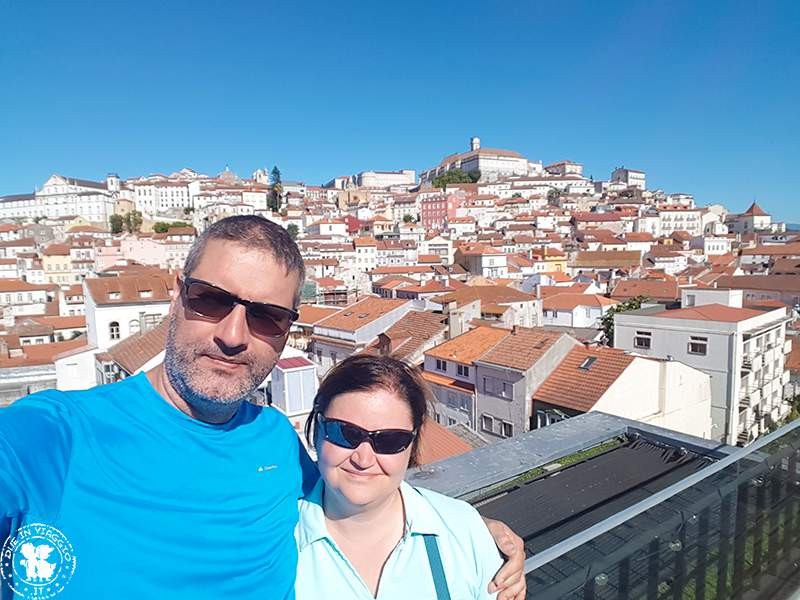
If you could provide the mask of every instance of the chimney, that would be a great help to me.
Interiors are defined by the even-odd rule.
[[[0,358],[9,358],[9,348],[7,342],[4,340],[0,340]]]

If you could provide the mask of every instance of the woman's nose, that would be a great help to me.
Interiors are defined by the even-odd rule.
[[[375,461],[375,453],[369,441],[364,441],[355,449],[351,455],[351,461],[358,469],[368,469]]]

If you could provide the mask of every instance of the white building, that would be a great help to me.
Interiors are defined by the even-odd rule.
[[[624,183],[627,188],[635,188],[644,191],[646,188],[646,176],[645,172],[626,168],[623,166],[615,169],[612,173],[611,178],[611,182],[620,183]]]
[[[571,293],[568,292],[549,296],[543,299],[543,325],[548,325],[575,328],[596,328],[600,326],[600,320],[607,311],[618,302],[597,294]]]
[[[54,173],[44,184],[41,189],[31,194],[22,194],[0,197],[0,219],[22,218],[31,219],[37,217],[55,218],[59,217],[79,215],[91,222],[106,225],[111,214],[113,214],[118,188],[118,179],[110,175],[105,183],[65,177]]]
[[[519,176],[527,175],[536,169],[527,159],[517,152],[508,150],[488,148],[481,148],[481,142],[477,136],[470,139],[470,150],[466,152],[453,154],[446,157],[437,166],[422,172],[419,179],[423,183],[432,183],[435,178],[452,169],[460,169],[466,173],[477,170],[481,175],[481,181],[494,181],[500,177]]]
[[[785,355],[792,348],[786,337],[787,310],[783,308],[766,311],[742,308],[742,291],[733,290],[689,288],[682,290],[682,309],[664,311],[662,306],[624,313],[615,317],[614,347],[648,356],[673,359],[708,373],[711,377],[713,438],[731,444],[744,444],[765,431],[769,423],[776,423],[789,412],[790,407],[782,402],[782,387],[788,380],[788,373],[784,368]]]
[[[669,236],[676,231],[684,231],[693,237],[703,235],[703,223],[701,218],[702,212],[700,209],[689,208],[680,206],[659,207],[660,233],[664,236]]]

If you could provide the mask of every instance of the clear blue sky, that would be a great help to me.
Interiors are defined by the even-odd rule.
[[[754,198],[779,218],[800,223],[797,170],[800,157],[800,2],[489,2],[389,1],[349,2],[57,1],[0,0],[0,194],[29,192],[54,172],[96,180],[113,170],[124,178],[188,167],[214,174],[228,165],[242,176],[277,163],[285,178],[319,184],[334,176],[372,169],[427,168],[447,154],[465,149],[472,134],[482,137],[483,145],[518,150],[534,161],[570,159],[584,163],[586,174],[605,179],[616,164],[646,170],[651,187],[694,194],[700,204],[723,202],[732,210],[743,210]]]

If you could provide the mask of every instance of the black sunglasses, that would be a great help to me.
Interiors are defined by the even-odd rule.
[[[298,319],[299,315],[297,311],[277,305],[250,301],[242,299],[227,291],[202,280],[187,277],[180,280],[181,290],[181,295],[187,308],[198,315],[216,321],[220,321],[230,314],[238,303],[245,307],[248,326],[253,334],[268,337],[281,337],[288,331],[294,321]]]
[[[400,429],[388,429],[372,431],[368,431],[356,425],[346,421],[335,419],[329,419],[318,413],[317,418],[318,425],[325,439],[338,446],[348,449],[355,449],[365,441],[369,442],[377,454],[398,454],[410,446],[416,436],[416,431],[412,431]]]

